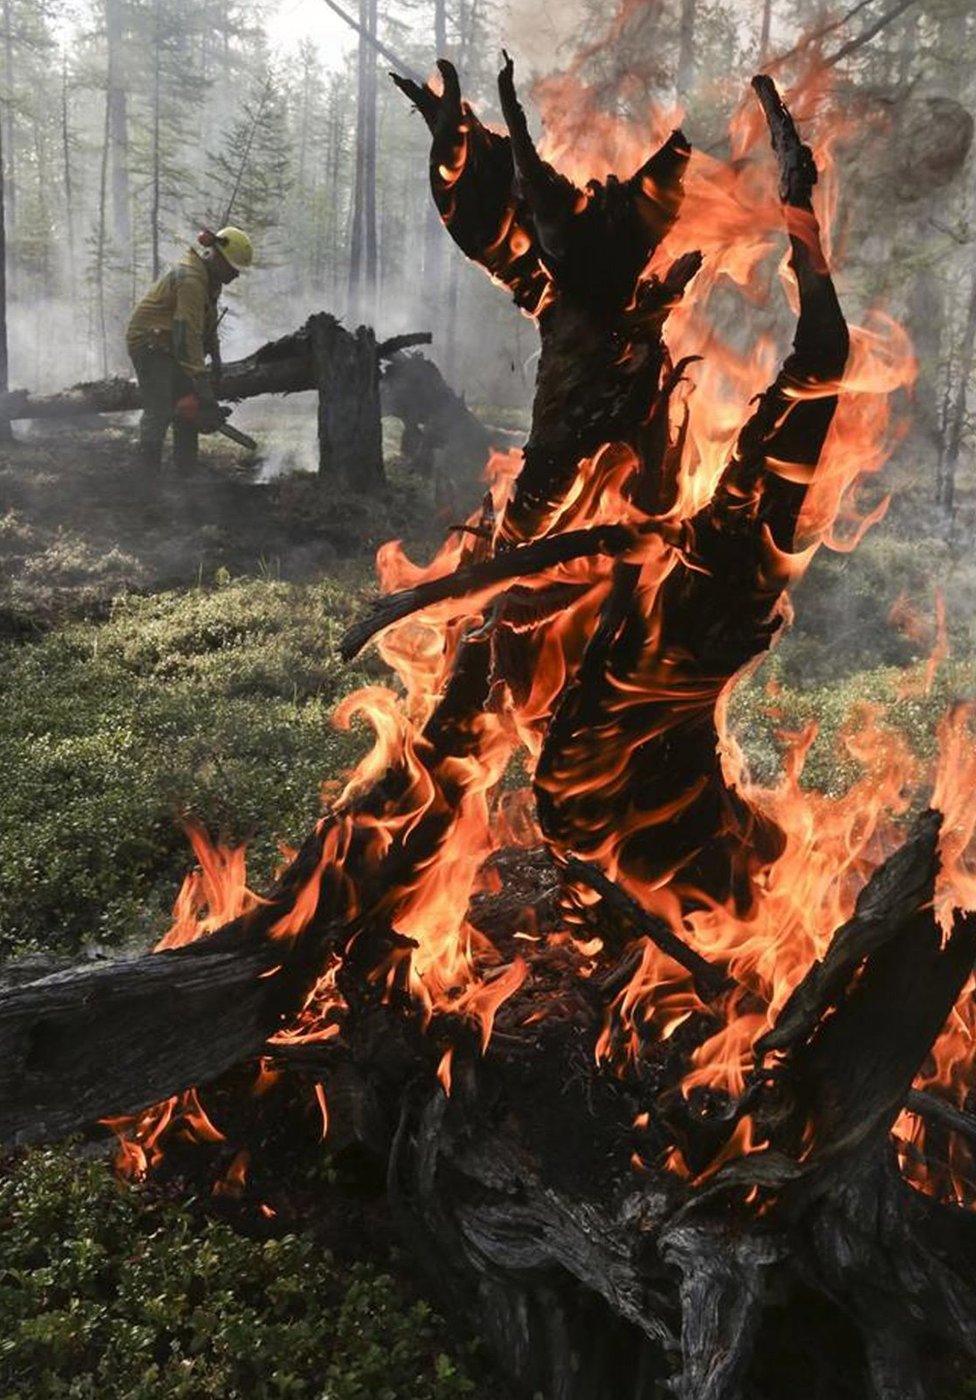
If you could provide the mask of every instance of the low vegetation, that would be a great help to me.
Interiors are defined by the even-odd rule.
[[[226,842],[248,842],[253,881],[260,887],[277,861],[278,841],[299,839],[318,812],[323,781],[336,779],[360,751],[366,736],[336,732],[330,714],[339,695],[376,677],[377,662],[368,655],[350,669],[337,661],[335,640],[358,606],[354,591],[335,583],[289,584],[269,579],[234,580],[218,575],[216,586],[117,600],[107,620],[73,622],[31,641],[2,643],[0,762],[7,777],[0,800],[0,950],[74,953],[84,944],[147,943],[164,924],[189,856],[182,822],[191,815]],[[801,631],[733,697],[732,718],[758,779],[772,782],[781,762],[781,735],[816,721],[820,732],[807,760],[806,782],[828,791],[847,785],[859,770],[842,742],[846,723],[863,724],[865,703],[881,709],[918,752],[932,753],[938,720],[955,697],[973,693],[976,668],[969,660],[944,663],[926,695],[921,661],[906,696],[902,669],[878,664],[811,685],[798,685],[795,653],[816,646],[816,635]]]
[[[227,1400],[460,1400],[476,1389],[458,1362],[446,1352],[443,1327],[424,1303],[411,1298],[389,1274],[366,1262],[340,1267],[310,1234],[250,1238],[184,1204],[170,1203],[116,1182],[102,1166],[63,1149],[32,1152],[0,1177],[0,1390],[3,1399],[70,1397],[74,1400],[201,1400],[205,1396]]]
[[[223,840],[251,842],[255,880],[266,878],[277,856],[278,839],[301,837],[317,813],[322,779],[337,776],[356,755],[363,738],[337,733],[329,717],[338,693],[366,681],[366,673],[343,667],[335,657],[335,639],[355,603],[349,592],[329,583],[308,587],[261,580],[227,582],[212,589],[120,599],[106,622],[72,624],[28,644],[5,643],[0,696],[5,721],[0,732],[0,763],[6,776],[0,803],[0,949],[73,953],[85,942],[147,941],[164,923],[189,855],[181,820],[192,814]]]

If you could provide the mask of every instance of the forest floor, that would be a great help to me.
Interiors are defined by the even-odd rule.
[[[230,444],[207,438],[198,473],[148,475],[137,465],[132,428],[126,427],[36,431],[0,452],[0,751],[7,773],[0,802],[0,982],[17,966],[43,972],[60,958],[100,957],[157,941],[191,857],[183,824],[192,814],[228,843],[247,843],[252,883],[260,889],[279,858],[278,838],[299,837],[317,816],[322,786],[354,762],[365,736],[337,734],[329,716],[338,695],[383,673],[374,658],[348,670],[335,660],[335,639],[371,586],[374,550],[386,539],[400,536],[423,556],[443,533],[426,484],[391,466],[389,487],[380,501],[322,489],[315,475],[285,472],[268,480]],[[19,1154],[0,1168],[0,1396],[58,1394],[105,1397],[328,1396],[330,1400],[447,1400],[484,1393],[504,1397],[468,1338],[452,1336],[433,1312],[395,1245],[379,1182],[363,1162],[334,1161],[321,1145],[315,1105],[295,1104],[252,1172],[245,1200],[212,1198],[214,1162],[178,1163],[141,1190],[117,1185],[103,1163],[112,1142]]]
[[[0,453],[0,627],[8,633],[71,616],[95,616],[121,594],[148,592],[210,581],[219,574],[254,574],[297,581],[328,575],[350,578],[363,574],[381,542],[395,536],[422,547],[435,538],[439,523],[420,480],[392,471],[387,491],[381,499],[321,488],[317,476],[297,471],[262,480],[263,468],[224,438],[202,438],[200,467],[193,473],[178,473],[167,463],[161,472],[147,472],[138,462],[131,427],[49,429],[46,425]]]
[[[372,649],[345,668],[334,643],[371,588],[374,549],[388,537],[404,538],[413,557],[426,558],[450,522],[435,509],[431,487],[398,467],[391,427],[389,486],[381,500],[336,494],[309,475],[262,476],[228,444],[207,440],[201,471],[190,479],[139,472],[131,427],[36,432],[0,452],[0,827],[0,960],[100,957],[157,940],[191,859],[183,824],[191,816],[226,843],[248,845],[249,883],[262,889],[279,857],[278,842],[300,839],[368,737],[332,727],[335,701],[357,686],[390,679]],[[435,1319],[396,1245],[369,1163],[334,1160],[320,1143],[313,1105],[295,1104],[239,1202],[211,1198],[205,1179],[184,1162],[140,1192],[115,1187],[102,1162],[71,1151],[32,1151],[0,1167],[0,1316],[13,1320],[0,1340],[0,1396],[55,1394],[109,1397],[322,1396],[332,1400],[443,1400],[504,1392],[469,1347]],[[777,780],[785,734],[818,725],[804,780],[822,791],[841,791],[860,771],[842,736],[868,702],[922,754],[932,753],[939,718],[955,699],[976,694],[976,576],[966,540],[919,528],[920,512],[907,497],[852,555],[821,555],[796,595],[796,624],[781,648],[734,696],[732,719],[758,778]],[[903,685],[906,669],[920,677],[935,640],[935,585],[947,595],[950,652],[928,688]],[[907,596],[915,616],[910,628],[889,625],[893,607]]]

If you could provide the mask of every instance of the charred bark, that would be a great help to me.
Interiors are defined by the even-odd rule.
[[[334,317],[321,312],[307,322],[318,393],[319,474],[324,478],[348,488],[357,486],[368,492],[377,492],[385,482],[382,448],[379,359],[374,332],[363,325],[351,336]]]
[[[480,480],[493,443],[492,435],[467,407],[463,399],[452,391],[437,366],[422,354],[397,356],[391,360],[383,376],[381,394],[385,412],[401,419],[404,426],[401,454],[409,466],[434,482],[440,497],[450,497],[452,483],[457,480],[469,486]]]
[[[786,1304],[837,1313],[836,1336],[811,1360],[798,1394],[895,1400],[925,1395],[925,1357],[939,1347],[976,1353],[976,1221],[912,1190],[897,1176],[886,1134],[974,956],[974,926],[964,919],[943,951],[930,912],[936,823],[926,816],[904,849],[876,877],[859,913],[866,932],[853,959],[850,929],[837,935],[847,973],[843,990],[832,981],[806,1039],[782,1051],[774,1077],[763,1070],[747,1091],[749,1110],[770,1144],[696,1183],[661,1167],[679,1136],[647,1060],[610,1076],[595,1064],[593,1048],[603,1021],[601,1003],[578,977],[577,954],[556,945],[530,952],[531,977],[500,1009],[487,1055],[464,1017],[440,1014],[426,1031],[413,1013],[366,997],[351,1008],[335,1040],[296,1048],[265,1041],[280,1023],[282,985],[269,976],[267,944],[202,946],[18,986],[0,1001],[3,1089],[0,1134],[7,1143],[62,1133],[95,1115],[137,1106],[261,1053],[326,1087],[334,1151],[355,1150],[386,1162],[389,1198],[405,1238],[446,1308],[476,1320],[517,1392],[583,1400],[624,1396],[648,1400],[666,1379],[688,1400],[770,1396],[760,1341]],[[558,892],[542,866],[533,877],[541,928],[557,917]],[[476,916],[505,957],[517,946],[490,902]],[[450,1096],[432,1078],[445,1045],[453,1046]],[[811,1112],[818,1145],[812,1155],[799,1152],[800,1131]],[[711,1126],[691,1118],[681,1128],[707,1139]],[[525,854],[508,855],[510,881]]]

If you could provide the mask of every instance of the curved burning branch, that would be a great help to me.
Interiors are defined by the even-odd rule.
[[[523,578],[581,558],[603,555],[615,556],[625,553],[636,545],[639,537],[637,531],[622,524],[610,524],[553,535],[495,556],[482,562],[467,565],[451,573],[381,598],[368,616],[347,630],[340,642],[339,649],[343,660],[349,661],[379,632],[415,613],[450,599],[473,599],[473,606],[481,607],[491,598],[485,594],[495,586],[517,578]]]

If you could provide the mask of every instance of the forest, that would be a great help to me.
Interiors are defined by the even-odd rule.
[[[976,9],[966,0],[318,0],[0,0],[0,1309],[0,1397],[317,1397],[321,1400],[779,1400],[963,1400],[976,1394],[976,435]],[[222,292],[213,383],[246,443],[203,433],[196,467],[139,462],[139,393],[125,339],[132,308],[205,229],[245,229],[255,260]]]

